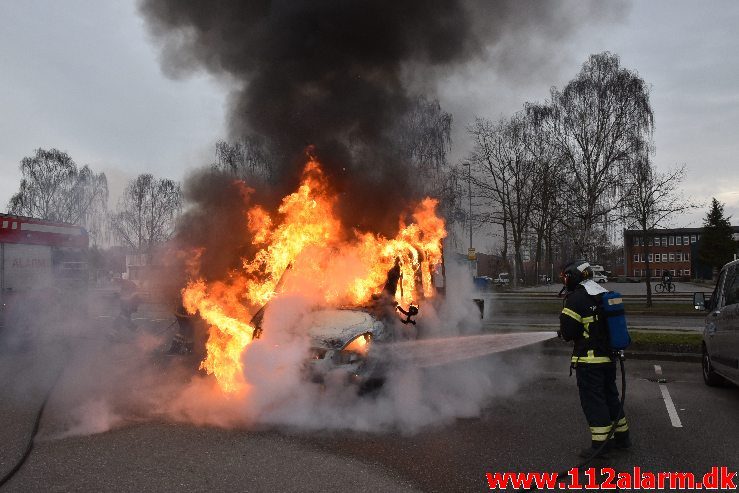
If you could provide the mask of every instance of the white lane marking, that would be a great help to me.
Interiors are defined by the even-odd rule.
[[[662,375],[662,369],[660,365],[654,365],[656,375]]]
[[[666,385],[660,383],[659,385],[671,423],[673,427],[681,428],[682,426],[681,422],[674,404],[668,390]]]

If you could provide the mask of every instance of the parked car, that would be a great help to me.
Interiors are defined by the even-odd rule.
[[[493,281],[495,285],[500,286],[508,286],[510,283],[510,277],[509,273],[504,273],[497,274],[499,275]]]
[[[727,380],[739,385],[739,260],[725,264],[719,274],[718,280],[710,298],[706,299],[705,293],[701,292],[694,293],[694,307],[699,310],[704,310],[708,311],[705,321],[702,348],[702,361],[703,377],[706,384],[710,386],[718,385]]]

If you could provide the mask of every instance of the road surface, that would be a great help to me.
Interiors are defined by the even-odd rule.
[[[375,433],[286,430],[282,428],[225,429],[157,421],[127,421],[104,433],[63,438],[49,437],[48,428],[64,419],[53,404],[65,396],[52,393],[41,427],[41,437],[25,466],[2,490],[12,492],[96,491],[486,491],[485,473],[499,471],[558,471],[577,463],[576,451],[589,443],[588,429],[580,410],[574,377],[568,377],[568,356],[548,354],[536,346],[487,357],[497,370],[492,377],[502,386],[512,386],[508,393],[492,397],[479,415],[440,423],[410,435],[391,430]],[[727,466],[736,471],[739,460],[739,391],[736,387],[710,388],[703,384],[698,363],[627,361],[628,382],[626,407],[634,440],[633,449],[596,464],[629,471],[634,465],[650,471],[690,471],[701,475],[714,466]],[[0,359],[0,444],[0,475],[10,468],[22,451],[36,411],[60,363],[37,354],[32,360],[21,354],[1,354]],[[19,399],[18,386],[26,386]]]

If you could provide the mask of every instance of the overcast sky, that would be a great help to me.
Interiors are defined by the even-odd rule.
[[[119,194],[127,179],[143,171],[181,180],[190,169],[211,161],[216,140],[225,136],[225,118],[228,87],[206,74],[195,74],[182,80],[167,79],[160,70],[157,47],[151,42],[133,1],[67,0],[63,2],[31,0],[0,0],[0,210],[4,210],[20,179],[18,162],[37,148],[56,147],[69,153],[79,163],[107,173],[113,198]],[[460,159],[468,150],[464,129],[475,115],[496,118],[520,109],[525,101],[545,100],[552,85],[561,87],[577,73],[589,54],[607,50],[619,54],[624,67],[635,70],[650,84],[656,123],[654,160],[660,169],[685,164],[689,172],[683,188],[694,200],[708,204],[713,195],[726,204],[735,224],[739,224],[739,141],[736,137],[739,121],[739,1],[703,2],[638,0],[615,19],[611,13],[607,22],[583,25],[562,41],[553,60],[522,60],[516,77],[502,77],[494,65],[476,64],[449,76],[438,90],[444,108],[453,112],[455,125],[453,159]],[[700,226],[705,209],[674,219],[672,226]]]

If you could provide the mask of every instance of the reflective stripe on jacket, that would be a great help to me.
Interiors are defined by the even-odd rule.
[[[565,341],[574,341],[574,348],[571,362],[575,364],[583,363],[587,364],[608,363],[612,362],[607,333],[602,321],[598,317],[598,301],[596,297],[588,294],[584,287],[580,286],[567,295],[560,317],[560,333]]]

